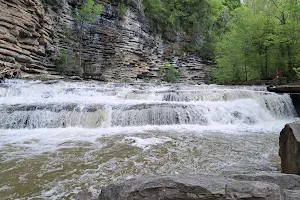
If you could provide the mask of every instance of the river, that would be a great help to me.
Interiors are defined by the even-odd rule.
[[[137,84],[133,85],[112,83],[106,84],[94,82],[51,82],[16,80],[8,80],[0,86],[0,199],[72,199],[78,191],[88,192],[96,198],[102,186],[115,181],[142,175],[156,175],[185,173],[194,174],[214,174],[225,175],[240,173],[280,172],[280,160],[278,154],[278,136],[285,124],[297,120],[294,107],[289,96],[270,93],[262,86],[186,85],[182,84],[166,85]]]

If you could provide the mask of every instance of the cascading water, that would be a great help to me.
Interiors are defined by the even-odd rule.
[[[0,196],[4,199],[28,199],[41,198],[45,199],[74,198],[74,194],[80,190],[90,191],[95,197],[102,186],[114,180],[140,175],[188,173],[224,174],[278,171],[279,163],[277,152],[278,135],[285,123],[295,121],[295,111],[289,96],[270,93],[263,87],[229,87],[214,85],[163,85],[159,86],[143,84],[138,85],[116,84],[101,84],[93,82],[52,82],[9,80],[0,86]]]

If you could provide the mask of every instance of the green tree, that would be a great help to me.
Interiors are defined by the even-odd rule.
[[[226,26],[225,30],[217,44],[217,65],[213,73],[216,80],[220,82],[256,80],[274,78],[274,74],[281,68],[284,70],[284,74],[291,79],[295,76],[294,68],[299,67],[300,43],[300,11],[300,2],[296,0],[244,0],[243,5],[234,10],[232,16]]]
[[[82,30],[82,26],[87,22],[94,23],[96,22],[98,16],[102,13],[103,9],[103,6],[99,4],[95,4],[94,0],[86,0],[85,3],[83,3],[79,10],[76,13],[76,17],[75,15],[76,20],[80,25],[81,30]]]
[[[103,10],[103,6],[99,4],[95,4],[94,0],[86,0],[82,5],[75,15],[76,22],[78,23],[79,27],[77,27],[77,31],[79,42],[78,40],[79,46],[79,64],[81,68],[82,66],[82,52],[83,34],[83,28],[86,22],[87,23],[95,23],[97,19],[98,16],[101,15],[101,14]]]

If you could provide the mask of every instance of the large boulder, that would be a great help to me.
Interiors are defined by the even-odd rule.
[[[286,194],[279,186],[273,183],[254,181],[239,181],[229,178],[205,175],[178,175],[176,176],[146,177],[128,180],[122,183],[112,184],[102,190],[99,196],[99,200],[158,200],[156,199],[165,200],[211,200],[246,199],[275,200],[282,200],[286,199]],[[297,194],[293,194],[292,196]]]
[[[287,124],[281,132],[280,134],[279,143],[280,148],[279,150],[279,154],[281,158],[281,170],[283,173],[294,174],[300,175],[300,122],[296,122],[288,124]]]

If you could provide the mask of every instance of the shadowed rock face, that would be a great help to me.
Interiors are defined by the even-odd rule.
[[[86,63],[84,77],[108,81],[112,79],[134,78],[159,78],[159,68],[164,62],[164,53],[166,50],[162,40],[158,37],[154,37],[151,32],[144,15],[141,0],[135,0],[127,5],[126,13],[121,15],[117,4],[114,0],[104,6],[106,7],[95,23],[85,23],[83,28],[84,36],[82,58]],[[69,49],[77,41],[67,36],[76,26],[73,13],[75,8],[80,6],[81,1],[75,0],[64,1],[60,0],[0,0],[0,7],[1,11],[0,20],[0,70],[6,68],[21,68],[23,75],[37,77],[35,76],[42,76],[56,75],[54,63],[61,48]],[[173,58],[175,64],[182,70],[182,81],[192,81],[203,82],[209,79],[208,74],[210,70],[210,63],[194,55],[187,55],[182,58]]]
[[[240,181],[228,178],[204,175],[179,175],[175,176],[151,177],[144,177],[136,179],[131,179],[122,183],[109,185],[101,191],[98,200],[155,200],[159,199],[164,200],[223,200],[233,199],[236,200],[240,199],[279,200],[289,200],[300,194],[298,190],[284,190],[278,185],[274,183],[282,179],[290,179],[287,177],[281,177],[270,179],[268,175],[264,178],[260,177],[262,181],[251,181],[252,178],[245,176],[244,181]]]
[[[293,123],[287,124],[281,132],[280,134],[279,145],[280,145],[279,154],[281,158],[281,170],[283,173],[294,174],[300,175],[300,124],[299,122],[295,122]]]

